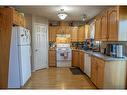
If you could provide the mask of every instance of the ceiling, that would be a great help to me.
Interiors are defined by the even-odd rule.
[[[64,20],[69,21],[81,21],[84,14],[88,15],[87,16],[87,20],[91,19],[92,18],[97,15],[97,14],[109,6],[15,6],[15,8],[21,12],[23,12],[27,14],[37,15],[38,16],[42,16],[48,18],[50,20],[55,20],[59,21],[60,20],[57,15],[59,10],[62,8],[68,15],[68,17]]]

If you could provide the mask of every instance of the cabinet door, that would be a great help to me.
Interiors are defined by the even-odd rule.
[[[79,61],[80,65],[80,69],[84,72],[84,52],[80,51],[79,55],[80,54],[79,56],[80,62]]]
[[[78,67],[78,63],[79,65],[78,60],[78,51],[73,50],[72,53],[72,66],[77,67]]]
[[[58,27],[50,26],[49,29],[49,41],[55,42],[56,40],[56,34],[58,30]]]
[[[118,41],[118,11],[117,7],[112,7],[114,8],[109,9],[108,14],[108,35],[109,33],[108,37],[109,35],[108,40],[111,41]]]
[[[79,42],[83,42],[85,39],[85,28],[86,27],[82,26],[80,28],[79,26],[78,35],[78,40]]]
[[[49,41],[52,41],[51,30],[52,32],[50,25],[49,28],[48,37]]]
[[[78,66],[81,70],[82,61],[81,63],[82,59],[81,55],[82,57],[81,52],[81,51],[79,51],[79,55],[78,62],[79,60],[78,64],[79,62]]]
[[[93,57],[92,56],[91,63],[92,61],[91,66],[91,79],[92,81],[96,86],[97,82],[97,66],[96,59]]]
[[[90,30],[90,26],[89,25],[85,25],[85,39],[90,39],[91,37],[90,38],[91,35]]]
[[[71,27],[67,26],[65,28],[65,34],[71,34]]]
[[[106,11],[102,14],[101,21],[101,40],[103,41],[107,41],[108,37],[108,33],[107,28],[108,30],[107,23],[107,11]]]
[[[95,40],[101,40],[101,21],[100,17],[96,19],[95,24],[95,38],[94,36]]]
[[[73,42],[77,42],[77,39],[78,27],[72,27],[71,30],[71,41]]]
[[[72,66],[76,66],[75,63],[76,65],[75,59],[75,55],[76,57],[75,52],[76,51],[72,50]]]
[[[9,8],[2,8],[1,6],[0,11],[0,79],[1,77],[0,82],[0,88],[7,88],[8,84],[7,85],[8,81],[8,75],[9,61],[10,49],[11,37],[12,21],[12,16],[11,9]]]
[[[54,50],[49,50],[49,58],[48,56],[49,60],[49,66],[56,66],[56,51]]]
[[[66,26],[59,26],[59,30],[58,28],[57,34],[65,34],[66,32]]]
[[[96,84],[98,88],[103,88],[104,76],[104,63],[106,63],[102,60],[98,59],[97,64],[98,68],[97,66],[97,84]]]

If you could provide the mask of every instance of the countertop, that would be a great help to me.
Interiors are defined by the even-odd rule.
[[[99,52],[95,52],[88,50],[87,51],[83,50],[76,49],[72,49],[72,50],[76,50],[84,52],[91,55],[92,56],[94,56],[106,61],[126,61],[127,59],[127,57],[119,58],[115,58],[110,56],[104,55],[104,54]]]

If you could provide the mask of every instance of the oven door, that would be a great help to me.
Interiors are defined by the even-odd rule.
[[[70,51],[66,51],[58,50],[57,53],[57,60],[71,60],[71,52]]]

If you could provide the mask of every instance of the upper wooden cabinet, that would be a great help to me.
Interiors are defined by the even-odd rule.
[[[85,35],[84,39],[88,39],[93,38],[91,36],[90,25],[85,25]]]
[[[17,25],[25,27],[26,25],[25,19],[23,15],[14,9],[13,10],[13,22],[16,26]]]
[[[70,26],[59,26],[59,31],[58,29],[57,34],[70,34],[71,28]]]
[[[78,31],[78,27],[71,27],[71,42],[77,42],[78,41],[77,37]]]
[[[55,26],[56,27],[52,26],[49,26],[49,41],[54,42],[56,41],[56,35],[59,29],[59,27]]]
[[[125,6],[118,6],[116,7],[112,7],[104,11],[96,18],[95,27],[95,40],[110,41],[127,41],[127,31],[126,31],[127,29],[126,24],[127,26],[127,7]]]
[[[108,37],[108,27],[107,29],[108,23],[107,22],[108,16],[107,11],[104,11],[101,16],[101,27],[100,25],[101,29],[101,40],[103,41],[107,41]]]
[[[108,37],[108,41],[127,41],[127,26],[126,28],[127,22],[127,6],[116,6],[118,7],[113,7],[108,10],[108,35],[109,33]]]
[[[95,24],[95,35],[94,39],[97,40],[101,40],[101,19],[99,15],[96,19]]]
[[[77,34],[78,36],[78,42],[83,42],[85,39],[85,26],[81,26],[81,28],[80,26]]]
[[[118,36],[118,32],[121,32],[118,30],[119,24],[118,26],[119,22],[119,7],[112,7],[114,8],[110,8],[108,11],[108,40],[111,41],[117,41],[121,40],[117,37],[120,36],[119,34]]]

